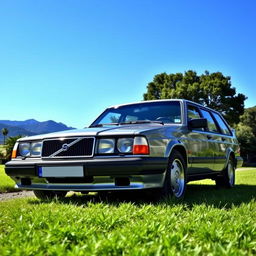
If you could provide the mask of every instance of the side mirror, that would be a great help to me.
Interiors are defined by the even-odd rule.
[[[201,128],[207,128],[208,126],[207,119],[203,118],[199,118],[201,119],[192,119],[188,121],[188,128],[192,130],[192,129]]]

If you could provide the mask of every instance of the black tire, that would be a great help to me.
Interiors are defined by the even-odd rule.
[[[221,176],[218,176],[215,181],[218,188],[219,187],[231,188],[235,186],[235,166],[233,158],[230,158],[226,167],[223,171]]]
[[[38,199],[45,200],[50,200],[56,198],[60,199],[65,197],[67,193],[66,191],[56,191],[40,190],[35,190],[33,191],[35,195]]]
[[[171,155],[169,159],[169,161],[166,172],[166,175],[163,188],[162,189],[162,194],[165,198],[171,196],[175,199],[179,200],[183,199],[185,194],[187,185],[186,186],[187,180],[187,166],[183,157],[179,151],[175,150],[174,150]]]

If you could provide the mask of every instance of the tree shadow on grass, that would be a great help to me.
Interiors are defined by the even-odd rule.
[[[185,206],[191,208],[197,205],[203,205],[201,204],[212,206],[218,208],[224,208],[228,209],[234,206],[238,206],[244,203],[248,203],[256,199],[256,186],[252,185],[237,185],[231,189],[217,188],[213,185],[202,185],[188,184],[185,198],[181,201],[178,201],[172,198],[164,199],[159,199],[155,192],[143,191],[120,191],[112,193],[96,193],[87,195],[83,195],[76,193],[62,199],[42,200],[44,201],[30,199],[31,204],[51,203],[55,201],[62,204],[84,205],[85,206],[92,203],[102,203],[117,206],[123,203],[132,203],[136,205],[154,204],[170,206],[181,205],[187,205]]]

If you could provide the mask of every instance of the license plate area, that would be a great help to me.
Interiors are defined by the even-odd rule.
[[[57,167],[49,166],[45,166],[43,167],[38,167],[38,176],[41,177],[80,177],[84,177],[84,175],[83,166],[55,166]]]

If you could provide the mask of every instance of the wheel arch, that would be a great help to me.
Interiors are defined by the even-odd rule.
[[[230,158],[232,158],[234,162],[236,168],[236,160],[235,153],[232,148],[228,148],[226,156],[227,156],[226,159],[225,167],[223,168],[226,168],[228,164]]]
[[[177,150],[183,157],[187,168],[188,164],[188,156],[187,151],[185,146],[182,142],[178,141],[171,141],[167,147],[166,151],[165,156],[169,158],[174,150]]]

